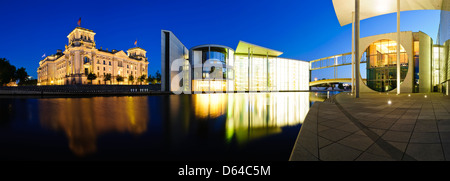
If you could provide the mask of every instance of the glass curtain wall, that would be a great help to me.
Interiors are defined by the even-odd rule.
[[[278,90],[289,90],[288,86],[289,80],[289,74],[288,70],[289,66],[288,61],[280,59],[277,59],[276,68],[277,89]]]
[[[277,89],[276,84],[277,86],[276,76],[277,78],[276,64],[277,58],[275,57],[269,57],[268,62],[268,87],[269,91],[276,91]]]
[[[258,56],[250,56],[250,61],[248,61],[248,55],[236,55],[235,64],[235,89],[238,91],[278,91],[301,90],[309,90],[309,62],[276,57]],[[250,70],[249,66],[250,63]]]
[[[444,80],[444,74],[442,74],[446,71],[441,71],[446,65],[445,66],[444,55],[444,46],[436,45],[433,46],[432,65],[432,82],[433,92],[441,92],[442,90],[441,88],[442,84],[441,84]]]
[[[250,77],[251,77],[252,82],[251,80],[251,90],[254,91],[267,91],[267,81],[268,83],[267,74],[267,57],[265,56],[252,56],[251,59],[251,67],[252,65]]]
[[[234,91],[235,89],[234,81],[235,79],[235,71],[234,67],[235,61],[234,51],[232,49],[228,49],[228,58],[226,62],[226,76],[223,76],[229,81],[225,82],[228,84],[226,86],[228,91]]]
[[[225,91],[231,86],[227,84],[233,85],[234,73],[233,64],[234,66],[234,51],[228,48],[219,46],[211,45],[204,45],[206,46],[195,47],[191,50],[193,56],[191,62],[195,63],[194,70],[194,74],[192,82],[192,87],[193,91]],[[202,71],[197,71],[196,68],[200,70]]]
[[[235,82],[234,81],[236,91],[248,91],[249,86],[248,82],[249,74],[249,70],[248,66],[249,66],[248,56],[246,55],[236,55],[235,58]]]
[[[414,92],[419,92],[419,60],[420,56],[419,55],[420,46],[419,45],[419,41],[414,41],[413,45],[414,47],[414,79]]]
[[[390,91],[396,88],[397,74],[397,42],[392,40],[383,39],[383,40],[376,41],[369,45],[369,46],[364,53],[363,56],[365,56],[367,61],[367,86],[375,91],[384,92]],[[400,45],[400,55],[401,73],[400,77],[402,82],[406,76],[408,69],[408,58],[405,49]]]
[[[450,1],[446,0],[442,2],[442,7],[440,17],[440,22],[437,41],[438,40],[437,44],[441,46],[442,46],[440,57],[441,66],[440,69],[442,90],[446,95],[449,95],[450,75],[450,40]]]

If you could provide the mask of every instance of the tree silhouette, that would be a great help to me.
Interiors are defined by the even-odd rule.
[[[10,64],[8,60],[4,58],[0,58],[0,86],[6,85],[7,84],[11,82],[16,80],[15,77],[16,67]]]
[[[131,82],[132,85],[134,81],[134,77],[131,73],[128,78],[128,81]]]
[[[116,78],[117,82],[119,82],[119,83],[124,81],[124,77],[120,76],[119,74]]]
[[[22,67],[18,69],[17,70],[15,73],[15,78],[14,78],[15,80],[19,80],[18,86],[19,85],[23,85],[28,79],[28,75],[25,68]]]
[[[92,81],[96,79],[97,79],[97,75],[92,72],[87,75],[87,79],[91,81],[91,85],[92,83]]]
[[[104,79],[105,85],[107,81],[110,81],[110,85],[111,83],[111,74],[109,73],[105,75],[103,81]]]

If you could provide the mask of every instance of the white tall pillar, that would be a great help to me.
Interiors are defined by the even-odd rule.
[[[355,53],[354,48],[354,39],[355,33],[354,29],[355,17],[355,13],[353,10],[352,15],[352,55],[351,59],[352,57],[351,70],[351,83],[352,87],[351,92],[354,93],[355,82],[354,79],[355,75],[354,77],[354,71],[355,65],[354,67],[355,61],[355,57],[354,59],[355,54],[353,53]]]
[[[266,80],[266,91],[267,91],[271,90],[269,88],[269,64],[268,51],[266,54],[266,77],[267,75]]]
[[[400,68],[400,0],[397,0],[397,94],[400,94],[400,81],[401,77]]]
[[[250,93],[250,83],[251,85],[250,80],[250,69],[251,71],[250,58],[251,58],[250,55],[250,48],[248,48],[248,90]]]
[[[360,83],[360,79],[359,75],[360,69],[359,43],[360,35],[360,0],[355,0],[355,21],[354,25],[355,31],[355,35],[354,40],[355,40],[354,44],[355,48],[355,70],[354,74],[355,78],[355,98],[359,98],[360,89],[359,85]]]
[[[249,80],[251,80],[250,85],[252,91],[254,91],[253,88],[254,88],[253,81],[254,76],[253,75],[253,67],[254,69],[253,64],[253,50],[252,48],[250,55],[250,66],[251,64],[250,69],[250,73],[251,71],[250,75],[251,79]]]

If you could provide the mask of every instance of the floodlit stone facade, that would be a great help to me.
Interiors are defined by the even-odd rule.
[[[69,42],[64,51],[58,49],[56,54],[47,56],[39,62],[39,66],[37,71],[38,75],[38,85],[59,85],[82,84],[110,84],[137,84],[137,78],[143,75],[147,78],[148,66],[148,60],[146,56],[146,51],[140,47],[136,47],[128,49],[126,54],[123,50],[110,50],[97,49],[94,39],[95,33],[91,30],[80,27],[76,27],[67,37]],[[91,81],[87,78],[90,73],[96,74],[97,78]],[[106,74],[111,74],[111,80],[104,82]],[[118,76],[123,77],[123,81],[117,81]],[[134,76],[134,81],[129,80],[130,75]]]

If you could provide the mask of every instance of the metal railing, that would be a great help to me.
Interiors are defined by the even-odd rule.
[[[350,52],[348,53],[340,54],[332,56],[322,58],[310,61],[310,70],[315,70],[333,67],[348,65],[351,65],[352,61],[352,53]],[[361,63],[366,63],[366,57],[364,56],[362,56],[361,61]]]

